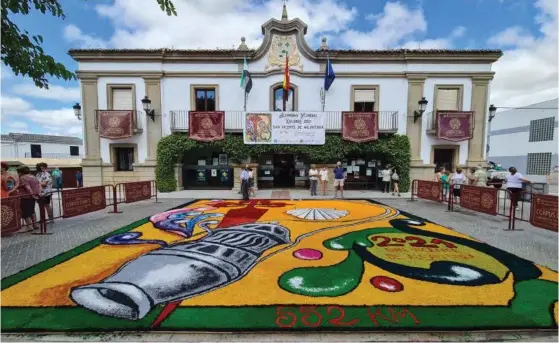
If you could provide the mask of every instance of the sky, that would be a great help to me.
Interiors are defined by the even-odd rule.
[[[447,49],[502,49],[505,55],[492,67],[496,74],[491,86],[491,103],[501,107],[523,106],[556,98],[558,93],[558,0],[288,0],[287,6],[290,19],[298,17],[308,25],[307,42],[314,48],[319,48],[321,37],[327,37],[329,48],[348,49],[392,49],[396,48]],[[261,25],[272,17],[280,19],[283,0],[174,0],[178,17],[169,17],[160,10],[155,0],[59,0],[66,14],[65,20],[35,12],[25,16],[18,15],[10,17],[20,28],[44,37],[44,50],[73,72],[78,66],[66,53],[70,48],[237,48],[243,35],[249,48],[258,48],[262,41]],[[1,64],[1,133],[24,132],[61,135],[82,136],[82,123],[75,118],[72,108],[73,104],[80,101],[79,81],[68,82],[52,78],[48,90],[38,88],[27,78],[14,75],[9,68]]]

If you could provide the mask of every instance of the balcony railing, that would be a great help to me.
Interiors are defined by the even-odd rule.
[[[398,111],[379,111],[379,132],[384,133],[396,133],[398,130]],[[185,110],[170,110],[171,128],[172,132],[189,132],[189,120],[188,115],[189,111]],[[225,130],[229,132],[242,132],[243,126],[244,111],[225,111]],[[341,127],[342,123],[341,116],[342,111],[325,111],[326,119],[325,123],[327,132],[341,132]],[[252,113],[258,113],[259,111],[250,111]],[[259,112],[271,112],[269,111],[261,111]],[[317,111],[308,111],[312,113]]]
[[[133,133],[136,134],[141,134],[143,130],[142,129],[142,121],[146,114],[142,111],[132,110],[114,110],[115,111],[128,111],[132,112],[133,126]],[[96,130],[98,130],[98,126],[99,120],[98,113],[95,117],[95,126]],[[105,110],[98,109],[97,112],[107,112],[114,111],[112,110]]]
[[[432,112],[427,112],[422,115],[425,116],[427,120],[427,125],[426,130],[427,134],[436,134],[436,118],[435,111],[430,111]]]
[[[25,158],[38,158],[59,159],[82,159],[84,155],[73,155],[62,153],[42,153],[38,156],[29,152],[24,153]]]

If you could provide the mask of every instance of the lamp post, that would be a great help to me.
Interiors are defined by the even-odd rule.
[[[486,152],[487,156],[485,157],[489,158],[488,153],[489,155],[490,147],[490,141],[491,123],[494,118],[495,118],[497,107],[492,104],[489,107],[488,127],[487,131],[487,135],[486,139],[487,143],[486,148]]]
[[[73,107],[74,113],[78,120],[81,120],[81,107],[79,103],[76,103]]]
[[[145,110],[146,115],[152,119],[152,121],[155,121],[155,113],[154,109],[151,109],[151,101],[148,97],[147,95],[141,100],[143,107],[144,112]]]
[[[489,117],[488,119],[490,123],[494,118],[496,114],[497,107],[495,107],[492,103],[489,107]]]
[[[420,118],[421,118],[426,109],[428,102],[425,98],[426,97],[422,97],[422,99],[418,101],[419,109],[414,111],[414,123]]]

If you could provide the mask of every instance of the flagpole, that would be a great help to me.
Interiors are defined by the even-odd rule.
[[[246,113],[247,109],[247,100],[248,94],[245,89],[244,94],[244,110]]]

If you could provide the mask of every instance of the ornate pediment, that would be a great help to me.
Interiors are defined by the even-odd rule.
[[[282,69],[285,68],[286,56],[289,56],[289,67],[303,71],[303,66],[295,35],[282,35],[274,34],[272,37],[270,47],[268,54],[268,60],[264,70]]]

